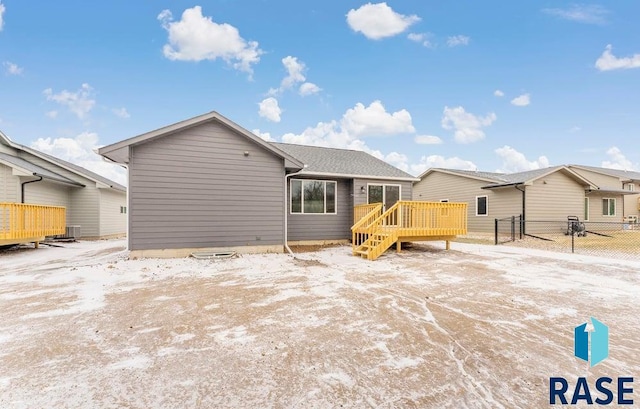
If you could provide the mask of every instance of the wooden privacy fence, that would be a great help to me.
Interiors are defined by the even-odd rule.
[[[66,211],[65,207],[15,203],[0,203],[0,244],[15,244],[23,242],[38,241],[43,239],[47,236],[60,235],[65,234],[66,220]]]

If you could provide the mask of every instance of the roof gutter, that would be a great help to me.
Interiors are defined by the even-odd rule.
[[[343,174],[339,173],[321,172],[308,171],[306,172],[301,171],[297,173],[303,172],[302,174],[310,176],[335,177],[339,178],[358,179],[384,180],[404,181],[413,182],[417,182],[421,180],[419,178],[411,177],[402,177],[367,175]]]

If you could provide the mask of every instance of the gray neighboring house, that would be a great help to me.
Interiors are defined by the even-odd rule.
[[[364,152],[347,150],[267,142],[216,112],[209,112],[99,149],[99,153],[110,160],[127,166],[129,181],[129,224],[128,245],[132,257],[182,257],[196,251],[283,252],[286,236],[287,244],[345,242],[350,239],[354,205],[384,201],[388,206],[401,199],[411,200],[413,183],[416,178]]]
[[[126,232],[126,187],[79,166],[12,141],[0,131],[0,203],[22,203],[55,206],[64,206],[66,210],[66,226],[79,226],[76,230],[81,238],[105,238],[123,236]]]
[[[602,207],[590,205],[591,201],[600,201],[604,198],[622,199],[622,192],[614,193],[607,190],[602,191],[590,180],[567,166],[555,166],[529,171],[509,174],[501,173],[432,168],[423,173],[413,187],[413,200],[464,202],[468,203],[468,231],[473,232],[494,232],[494,219],[522,215],[528,220],[566,221],[568,216],[577,216],[581,219],[592,221],[622,221],[622,216],[618,214],[605,215],[601,213]]]
[[[613,206],[616,210],[626,221],[637,222],[640,217],[640,172],[579,165],[568,165],[568,167],[592,181],[597,185],[602,193],[597,199],[602,203],[602,209],[606,206]],[[608,198],[614,200],[620,196],[620,192],[624,195],[621,201],[612,203]],[[593,203],[591,207],[598,207],[600,203]]]

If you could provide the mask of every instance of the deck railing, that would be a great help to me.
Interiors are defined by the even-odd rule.
[[[366,204],[358,205],[354,206],[354,216],[353,221],[354,225],[359,222],[359,221],[370,213],[375,210],[379,211],[378,217],[382,212],[382,203],[373,203],[371,204]]]
[[[65,207],[39,205],[31,204],[9,203],[0,203],[0,243],[20,243],[22,239],[29,241],[49,236],[65,234],[66,220],[66,211]]]
[[[351,229],[352,231],[352,244],[357,245],[362,244],[366,238],[366,233],[370,225],[382,215],[382,203],[373,203],[375,204],[359,205],[354,207],[354,224]],[[366,209],[367,213],[363,213]]]

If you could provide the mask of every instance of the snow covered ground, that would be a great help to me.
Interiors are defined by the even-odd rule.
[[[548,377],[561,376],[571,381],[582,375],[592,382],[600,376],[640,376],[640,263],[516,248],[453,243],[451,251],[445,251],[440,244],[421,245],[400,254],[389,252],[374,263],[351,256],[348,246],[301,254],[297,260],[283,254],[253,255],[218,261],[188,259],[166,260],[148,259],[128,260],[123,241],[67,243],[62,247],[0,252],[0,408],[397,408],[548,408]],[[573,328],[593,316],[610,326],[610,357],[593,368],[573,356]]]

